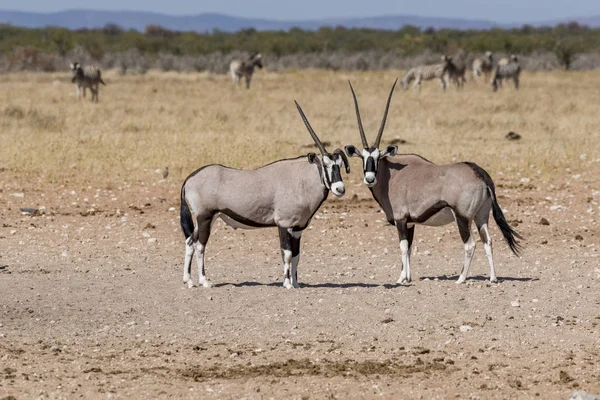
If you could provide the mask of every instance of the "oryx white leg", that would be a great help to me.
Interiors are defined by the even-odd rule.
[[[299,248],[301,231],[294,231],[293,228],[285,228],[279,227],[280,244],[284,269],[284,279],[283,286],[288,289],[294,288],[298,288],[297,277],[297,266],[299,259]]]
[[[475,248],[475,242],[473,239],[471,229],[471,220],[456,214],[454,210],[456,221],[459,229],[459,233],[464,244],[465,252],[465,258],[463,267],[460,275],[456,283],[463,283],[466,279],[468,272],[473,256]]]
[[[282,249],[282,255],[284,266],[284,278],[283,287],[287,289],[289,289],[294,288],[294,287],[291,282],[291,271],[290,273],[292,258],[292,252],[293,251],[289,250]]]
[[[396,282],[399,284],[403,283],[404,281],[409,282],[411,281],[410,264],[410,254],[409,249],[408,240],[405,239],[400,241],[400,245],[402,261],[402,271],[399,280]]]
[[[490,282],[496,282],[497,278],[495,272],[493,257],[492,242],[491,237],[488,230],[488,223],[484,223],[479,229],[480,236],[483,243],[490,267]]]
[[[187,284],[188,288],[193,287],[193,282],[191,278],[191,269],[192,259],[194,252],[194,245],[191,237],[186,239],[185,244],[186,245],[185,256],[183,275],[183,280],[184,284]]]
[[[474,253],[475,247],[476,245],[472,235],[470,235],[464,245],[465,251],[465,258],[463,268],[459,278],[456,283],[459,284],[465,282],[472,260]]]
[[[79,85],[76,85],[76,95],[78,100],[79,100],[81,96],[81,92],[80,87]]]
[[[205,245],[197,241],[196,246],[196,255],[198,267],[199,275],[199,284],[207,288],[212,286],[211,282],[206,278],[204,262]]]
[[[395,224],[397,228],[399,236],[401,253],[402,263],[402,269],[400,277],[397,282],[397,284],[401,284],[406,281],[407,282],[411,282],[410,259],[410,250],[412,243],[414,235],[414,225],[409,228],[405,220],[396,220]]]

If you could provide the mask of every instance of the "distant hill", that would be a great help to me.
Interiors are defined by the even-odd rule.
[[[98,28],[110,23],[116,24],[125,29],[144,31],[147,25],[158,25],[171,30],[205,32],[216,29],[231,32],[246,28],[254,28],[258,30],[287,30],[297,27],[307,30],[315,30],[323,26],[355,28],[368,28],[390,30],[398,30],[407,24],[423,28],[432,27],[436,29],[446,28],[457,29],[490,29],[496,27],[509,28],[523,24],[502,24],[487,20],[421,17],[417,16],[387,16],[356,18],[335,18],[315,20],[298,20],[294,21],[244,18],[220,14],[208,13],[191,16],[176,16],[149,12],[131,11],[70,10],[51,13],[38,13],[0,10],[0,22],[22,27],[37,28],[48,26],[58,26],[71,29],[90,28]],[[545,21],[529,23],[534,26],[547,25],[555,25],[562,22],[576,21],[591,27],[600,27],[600,16],[580,18],[571,18],[560,21]]]

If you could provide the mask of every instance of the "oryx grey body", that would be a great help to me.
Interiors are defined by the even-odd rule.
[[[260,53],[257,53],[250,56],[247,60],[243,61],[237,60],[232,60],[230,64],[230,71],[232,78],[234,84],[239,84],[243,76],[245,78],[246,86],[249,89],[255,67],[262,68],[263,66],[262,61],[262,57]]]
[[[186,238],[186,247],[183,280],[192,288],[191,271],[192,256],[196,251],[199,273],[199,284],[206,287],[211,285],[206,278],[204,263],[204,253],[210,234],[212,224],[217,217],[221,217],[227,224],[235,228],[247,228],[278,227],[284,268],[284,288],[298,287],[297,270],[300,253],[300,242],[302,231],[307,227],[315,213],[328,196],[330,190],[335,196],[341,196],[346,192],[341,176],[340,168],[343,163],[349,173],[348,162],[343,152],[338,149],[331,154],[326,151],[298,106],[301,116],[320,150],[322,155],[311,153],[307,156],[277,161],[254,170],[239,170],[219,165],[211,165],[201,168],[193,173],[185,180],[181,190],[181,226]]]
[[[488,228],[489,215],[491,211],[513,253],[518,254],[519,245],[515,238],[521,238],[507,222],[496,200],[494,183],[486,171],[472,163],[458,163],[446,165],[437,165],[417,155],[397,155],[397,145],[388,146],[382,151],[378,148],[384,128],[393,89],[390,93],[379,133],[373,147],[369,146],[363,129],[356,97],[352,88],[360,134],[364,147],[361,153],[353,144],[346,146],[347,155],[359,157],[363,159],[364,183],[369,186],[373,196],[384,212],[389,223],[396,226],[399,235],[403,269],[397,283],[411,282],[410,256],[414,233],[414,226],[418,224],[438,226],[456,222],[465,247],[465,260],[457,284],[465,281],[469,270],[475,247],[470,225],[474,221],[484,244],[490,267],[490,281],[497,281],[492,256],[492,243]]]
[[[492,87],[495,92],[498,88],[498,86],[502,84],[502,80],[514,79],[515,90],[519,88],[519,79],[521,70],[521,66],[516,55],[511,55],[511,58],[505,58],[501,59],[495,67],[493,71],[492,80]]]
[[[487,82],[492,71],[494,66],[493,59],[493,54],[491,51],[487,51],[484,57],[478,57],[473,60],[472,66],[473,76],[476,81],[479,78],[483,75],[486,82]]]
[[[420,90],[420,86],[422,81],[437,79],[440,79],[440,85],[444,91],[447,86],[447,69],[452,58],[446,56],[442,56],[442,63],[430,65],[423,65],[411,68],[404,74],[401,80],[401,86],[406,90],[413,79],[415,82],[413,86],[416,89]]]
[[[86,88],[90,88],[92,95],[91,101],[99,102],[99,84],[105,84],[101,76],[101,71],[96,65],[90,65],[83,67],[80,63],[76,62],[70,65],[72,73],[72,83],[76,83],[77,93],[77,98],[79,99],[81,94],[85,97]]]

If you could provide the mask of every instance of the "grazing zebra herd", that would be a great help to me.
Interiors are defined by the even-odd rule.
[[[438,79],[443,91],[453,82],[458,89],[463,89],[466,80],[467,64],[464,59],[454,59],[447,55],[442,55],[440,63],[429,65],[421,65],[408,69],[401,79],[401,86],[406,90],[411,82],[414,81],[413,88],[420,91],[422,81]],[[502,82],[512,79],[517,90],[519,86],[519,76],[522,69],[517,56],[504,57],[494,64],[493,53],[488,50],[483,57],[476,57],[472,62],[473,77],[476,82],[483,76],[486,82],[491,74],[491,83],[493,91],[497,91]],[[72,72],[72,83],[76,84],[76,90],[77,98],[85,97],[86,89],[90,89],[92,93],[92,102],[99,102],[99,84],[106,85],[101,76],[101,70],[95,65],[82,66],[78,61],[69,65]],[[245,80],[246,88],[249,89],[255,68],[263,69],[262,57],[261,53],[253,53],[245,60],[232,60],[229,67],[232,80],[234,84],[240,84],[242,76]]]
[[[404,89],[407,89],[410,82],[414,80],[414,89],[420,90],[421,81],[439,79],[440,85],[444,91],[449,84],[453,82],[457,88],[462,89],[466,80],[466,75],[467,63],[462,59],[453,60],[451,56],[443,55],[441,63],[426,65],[422,65],[410,68],[402,77],[401,84]],[[487,51],[484,57],[477,57],[473,60],[472,65],[473,78],[476,82],[483,76],[486,81],[491,77],[490,81],[493,91],[496,91],[503,81],[511,79],[514,81],[515,88],[519,89],[519,78],[521,70],[521,66],[516,55],[500,59],[495,65],[492,52]]]
[[[470,227],[474,221],[482,240],[490,267],[490,282],[496,281],[488,223],[490,212],[511,250],[518,256],[521,247],[516,239],[523,239],[508,223],[497,201],[494,182],[485,170],[471,162],[437,165],[417,155],[400,155],[396,144],[379,149],[396,81],[389,94],[379,131],[373,144],[369,145],[362,124],[357,98],[350,82],[360,136],[363,146],[362,151],[352,145],[345,146],[345,151],[338,149],[329,153],[311,126],[301,107],[295,103],[300,116],[320,153],[276,161],[254,170],[239,170],[220,165],[206,165],[191,173],[185,180],[181,189],[180,222],[185,238],[185,257],[182,280],[190,288],[194,286],[191,276],[192,257],[196,254],[200,286],[211,287],[206,275],[204,260],[206,247],[214,221],[219,217],[230,227],[247,229],[270,227],[278,227],[284,274],[283,286],[289,289],[298,287],[298,268],[301,235],[331,191],[337,198],[346,194],[341,172],[343,166],[347,174],[351,169],[347,156],[361,158],[365,183],[382,209],[389,223],[397,228],[400,241],[402,267],[398,284],[411,281],[410,261],[415,225],[442,226],[456,221],[464,245],[465,259],[457,283],[464,283],[476,248]],[[446,56],[441,67],[416,69],[412,74],[418,82],[427,76],[442,77],[451,60]]]

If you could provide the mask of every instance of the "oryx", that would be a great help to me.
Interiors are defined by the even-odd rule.
[[[465,258],[463,267],[457,283],[465,282],[475,248],[475,243],[471,230],[471,222],[475,222],[485,249],[490,266],[490,282],[496,282],[492,253],[492,243],[488,228],[490,210],[511,250],[518,256],[521,247],[516,238],[523,239],[507,222],[496,199],[494,183],[486,171],[474,163],[466,162],[443,165],[437,165],[417,155],[397,155],[397,145],[391,145],[380,151],[379,146],[384,129],[395,82],[388,98],[382,122],[376,139],[373,146],[369,146],[362,125],[357,99],[351,84],[359,130],[363,146],[362,152],[352,145],[345,146],[348,156],[360,157],[363,161],[364,183],[369,187],[374,198],[383,210],[389,223],[396,226],[398,231],[402,256],[402,271],[398,283],[411,282],[410,256],[415,224],[434,226],[441,226],[456,221],[465,249]]]
[[[345,167],[346,173],[350,172],[348,160],[341,149],[336,149],[332,154],[328,152],[309,123],[300,106],[296,103],[299,113],[321,154],[310,153],[296,158],[279,160],[254,170],[240,170],[218,165],[207,165],[190,174],[182,184],[180,218],[186,246],[183,279],[192,288],[191,271],[192,255],[196,252],[199,274],[199,284],[209,288],[210,284],[206,277],[204,265],[204,253],[213,223],[218,216],[232,228],[246,228],[278,227],[284,268],[284,288],[298,288],[297,267],[299,262],[301,233],[309,224],[313,216],[331,192],[337,197],[344,196],[345,188],[341,174],[341,165]]]

